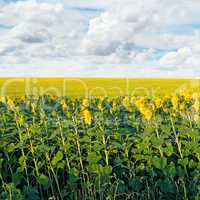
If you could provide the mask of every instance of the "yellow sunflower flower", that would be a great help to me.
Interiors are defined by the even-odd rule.
[[[110,110],[111,113],[115,112],[117,108],[117,104],[116,99],[113,99],[112,104],[112,108]]]
[[[184,103],[181,103],[179,106],[180,111],[185,111],[186,107]]]
[[[142,114],[144,115],[145,119],[150,120],[152,119],[153,115],[153,113],[151,109],[149,108],[144,108],[142,109],[141,110]]]
[[[127,96],[123,98],[123,104],[125,108],[128,108],[130,105],[130,101],[128,96]]]
[[[176,117],[177,113],[176,110],[170,110],[170,116],[172,117]]]
[[[175,95],[171,98],[172,106],[173,104],[173,108],[175,111],[178,107],[179,100],[177,96]]]
[[[34,115],[36,114],[36,107],[34,103],[29,104],[31,105],[31,110]]]
[[[194,94],[193,99],[194,97],[194,105],[193,103],[192,107],[194,110],[194,111],[198,113],[200,110],[200,102],[199,95],[198,94]]]
[[[7,104],[11,110],[13,110],[15,105],[13,101],[9,96],[7,99]]]
[[[25,96],[21,96],[20,99],[23,103],[25,102],[26,98]]]
[[[64,99],[61,100],[61,105],[64,112],[67,112],[68,111],[68,107]]]
[[[0,97],[0,102],[5,103],[6,102],[6,98],[3,96]]]
[[[182,91],[181,94],[182,98],[183,96],[186,101],[190,101],[192,98],[189,92],[187,91]]]
[[[92,121],[92,117],[90,111],[87,109],[81,111],[81,116],[84,120],[85,123],[89,125],[90,125]]]
[[[129,97],[127,96],[123,98],[123,103],[122,101],[123,105],[127,111],[132,112],[131,102]]]
[[[142,96],[142,98],[136,100],[135,103],[136,107],[139,108],[139,109],[144,107],[145,105],[145,100]]]
[[[101,97],[99,101],[97,106],[99,110],[101,110],[102,112],[103,108],[103,104],[104,98]]]
[[[155,103],[156,108],[161,108],[162,106],[162,99],[159,97],[156,98],[154,103]]]
[[[83,98],[82,105],[82,106],[87,108],[88,106],[89,108],[89,100],[85,98],[84,100]]]

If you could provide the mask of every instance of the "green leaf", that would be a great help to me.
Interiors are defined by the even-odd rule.
[[[171,131],[171,126],[167,125],[162,125],[161,128],[163,131],[164,132],[169,134]]]
[[[180,159],[179,158],[178,163],[184,167],[186,167],[188,164],[188,158],[183,158],[185,159]]]
[[[66,113],[67,118],[70,118],[71,116],[71,114],[68,110]]]
[[[169,176],[174,177],[176,174],[176,170],[175,166],[173,162],[170,162],[169,167],[168,165],[169,169],[168,167]]]
[[[23,178],[22,174],[16,172],[16,173],[13,174],[12,180],[13,182],[16,186],[20,184]]]
[[[63,162],[59,162],[58,164],[57,162],[57,167],[61,169],[64,169],[65,167],[65,163]]]
[[[161,139],[155,138],[152,140],[152,144],[157,148],[161,147],[163,142]]]
[[[138,192],[144,187],[142,186],[144,186],[142,181],[140,177],[135,177],[135,178],[129,181],[129,188],[130,186],[132,190]]]
[[[101,167],[100,170],[102,175],[111,174],[112,172],[112,167],[110,166],[103,166],[105,167]]]
[[[70,174],[71,176],[75,176],[75,177],[79,175],[79,171],[75,168],[71,168],[70,170]]]
[[[118,149],[123,150],[124,148],[122,144],[121,146],[121,144],[117,142],[113,142],[113,144],[112,142],[113,146],[117,147]]]
[[[87,158],[89,162],[90,163],[94,164],[98,162],[101,158],[102,157],[95,152],[91,152],[88,154],[88,158]]]
[[[197,167],[197,162],[195,162],[192,160],[190,160],[189,163],[189,168],[191,168],[192,169]]]
[[[161,169],[161,170],[165,168],[167,164],[167,159],[163,157],[161,158],[157,157],[153,157],[152,161],[154,166],[159,169]]]
[[[161,191],[162,192],[167,194],[170,193],[174,193],[175,191],[175,185],[171,183],[171,181],[167,179],[163,179],[165,180],[160,180],[158,181],[158,185]]]
[[[53,158],[51,162],[54,167],[59,161],[61,161],[63,158],[63,153],[60,151],[59,150]]]
[[[165,153],[168,155],[166,156],[171,156],[173,154],[174,150],[173,149],[173,145],[170,143],[166,145],[168,146],[165,148]]]
[[[38,177],[37,178],[38,183],[44,186],[48,185],[49,179],[48,177],[43,174],[42,174]]]
[[[180,177],[183,177],[185,174],[184,169],[183,169],[179,166],[178,165],[176,175]]]
[[[39,193],[37,189],[33,187],[29,186],[25,186],[23,190],[23,200],[40,200]]]
[[[3,165],[3,161],[4,161],[2,157],[0,160],[0,169],[1,169]]]
[[[97,164],[93,164],[93,163],[89,165],[89,171],[94,173],[98,173],[99,171],[99,165]]]
[[[9,152],[13,152],[16,148],[16,145],[14,143],[10,143],[7,147],[7,151]]]

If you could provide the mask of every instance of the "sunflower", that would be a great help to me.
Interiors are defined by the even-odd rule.
[[[31,103],[30,106],[31,106],[31,110],[34,115],[36,114],[36,107],[34,103]]]
[[[180,111],[185,111],[186,109],[186,105],[183,103],[182,102],[179,106]]]
[[[140,111],[144,116],[146,118],[144,119],[151,120],[153,116],[153,113],[151,109],[147,107],[143,107],[145,108],[141,108]]]
[[[116,99],[113,99],[112,104],[112,106],[110,110],[111,113],[115,112],[117,108],[117,103]]]
[[[194,105],[193,103],[192,107],[197,114],[200,110],[200,100],[198,94],[194,94],[193,99],[194,97]]]
[[[157,97],[154,102],[156,107],[157,108],[161,108],[162,106],[162,99],[159,97]]]
[[[135,103],[136,107],[139,109],[143,108],[144,106],[145,108],[145,100],[142,96],[142,98],[136,100]]]
[[[86,97],[85,99],[83,99],[82,103],[82,107],[84,107],[88,108],[89,106],[89,101]]]
[[[127,108],[130,106],[130,101],[128,96],[125,96],[123,99],[123,105],[126,109]]]
[[[89,103],[88,99],[83,99],[81,107],[81,111],[80,112],[81,116],[84,120],[85,123],[89,125],[90,125],[92,121],[92,117],[91,113],[88,108],[89,108]]]
[[[185,91],[183,91],[182,93],[181,91],[181,96],[182,96],[187,100],[191,99],[191,96],[189,92]]]
[[[87,109],[85,109],[81,111],[81,116],[84,120],[85,123],[89,125],[90,125],[92,121],[92,117],[90,111]]]
[[[26,97],[25,96],[21,96],[20,99],[23,103],[26,101]]]
[[[5,103],[6,102],[6,98],[3,96],[0,97],[0,102]]]
[[[7,104],[11,110],[13,110],[15,105],[13,101],[10,97],[7,97]]]
[[[101,97],[99,100],[98,105],[97,104],[98,109],[102,111],[103,109],[103,104],[104,98]]]
[[[171,100],[173,107],[174,111],[175,110],[178,108],[179,98],[178,99],[177,95],[173,95],[175,96],[172,96]]]
[[[64,99],[62,99],[60,103],[61,103],[62,109],[65,113],[66,112],[68,111],[68,107]]]

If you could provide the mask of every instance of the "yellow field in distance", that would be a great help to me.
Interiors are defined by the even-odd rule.
[[[59,96],[81,97],[96,96],[113,96],[136,95],[145,95],[149,96],[162,95],[187,90],[195,92],[200,92],[200,79],[172,79],[150,78],[0,78],[0,96],[13,96],[32,95],[36,95],[51,94]]]

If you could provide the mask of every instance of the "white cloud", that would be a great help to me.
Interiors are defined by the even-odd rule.
[[[20,66],[26,66],[32,70],[34,65],[41,65],[41,69],[47,69],[53,66],[69,66],[65,68],[73,77],[73,74],[94,75],[105,76],[108,72],[112,75],[126,74],[130,75],[146,76],[145,72],[150,76],[159,76],[173,73],[177,75],[182,72],[182,74],[192,76],[199,71],[197,67],[200,63],[199,53],[200,33],[198,26],[189,33],[181,29],[184,26],[196,24],[200,24],[200,1],[192,0],[188,1],[184,0],[119,0],[99,0],[95,1],[91,0],[84,1],[80,0],[42,0],[10,1],[10,3],[0,0],[0,63],[10,69],[16,69]],[[2,24],[6,25],[11,28],[5,29],[1,29]],[[178,32],[170,30],[173,27],[179,27]],[[119,69],[121,65],[129,67]]]
[[[188,47],[181,48],[176,51],[170,52],[163,56],[159,61],[160,66],[162,66],[162,68],[166,68],[171,69],[175,68],[182,69],[190,69],[192,72],[194,77],[195,76],[199,76],[200,74],[200,70],[199,65],[200,67],[200,61],[199,57],[200,53],[200,45],[198,44]]]
[[[185,63],[187,61],[188,57],[191,57],[192,55],[192,50],[190,48],[186,47],[184,48],[178,49],[178,51],[172,52],[170,52],[163,56],[160,60],[161,65],[166,65],[164,66],[171,65],[179,65]]]
[[[28,1],[24,2],[20,1],[6,5],[2,8],[2,13],[0,19],[8,24],[12,24],[15,26],[3,34],[1,38],[0,49],[0,55],[7,59],[0,60],[8,63],[9,64],[15,62],[19,63],[23,60],[14,58],[23,55],[25,63],[23,64],[36,62],[39,60],[46,59],[47,62],[49,58],[50,59],[56,59],[63,56],[67,58],[70,53],[73,52],[74,46],[76,46],[79,39],[79,31],[81,30],[81,23],[85,20],[84,17],[81,21],[81,15],[76,13],[75,11],[69,10],[66,12],[64,9],[64,4],[60,3],[55,4],[51,3],[46,3],[34,1]],[[76,27],[79,20],[80,26]]]
[[[83,41],[83,48],[86,54],[109,55],[118,50],[118,48],[127,47],[134,48],[135,40],[135,36],[140,33],[150,32],[156,29],[161,25],[160,20],[157,15],[157,13],[152,11],[147,3],[146,8],[142,2],[143,1],[135,1],[134,4],[129,1],[125,4],[119,1],[116,2],[116,3],[110,10],[91,20],[90,23],[89,29],[86,36]]]

